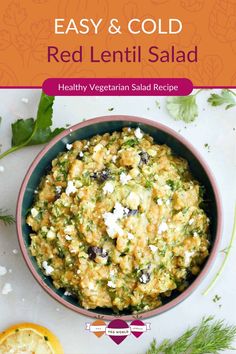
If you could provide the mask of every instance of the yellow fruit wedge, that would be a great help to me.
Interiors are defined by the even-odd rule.
[[[0,333],[0,354],[64,354],[62,347],[57,337],[51,332],[47,329],[39,325],[31,323],[22,323],[13,326]]]

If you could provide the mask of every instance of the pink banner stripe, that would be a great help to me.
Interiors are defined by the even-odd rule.
[[[189,79],[183,78],[112,78],[50,78],[45,80],[42,87],[44,92],[48,95],[53,96],[181,96],[189,95],[193,89],[192,83]]]

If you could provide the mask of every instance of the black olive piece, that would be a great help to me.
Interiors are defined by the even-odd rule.
[[[111,173],[109,169],[105,169],[100,172],[96,172],[92,173],[91,178],[97,179],[98,181],[98,182],[102,183],[104,182],[111,177]]]
[[[110,178],[110,170],[108,169],[104,169],[106,170],[101,171],[99,178],[99,181],[102,182],[103,182]]]
[[[108,257],[108,252],[102,248],[100,247],[94,246],[90,246],[88,249],[88,253],[89,257],[91,260],[95,260],[96,256],[100,256],[100,257],[104,258]]]
[[[138,212],[138,210],[136,209],[131,210],[133,209],[127,209],[129,210],[127,214],[127,216],[133,216],[137,214]]]
[[[140,162],[139,165],[143,164],[147,164],[149,160],[149,154],[147,152],[143,151],[139,153],[140,158]]]
[[[139,279],[140,283],[146,284],[150,281],[151,277],[150,272],[146,269],[144,269],[140,271]]]

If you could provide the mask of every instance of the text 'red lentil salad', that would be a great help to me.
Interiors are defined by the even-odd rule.
[[[144,133],[139,129],[124,128],[123,131],[97,135],[88,140],[77,141],[66,145],[67,152],[61,152],[52,162],[51,170],[43,177],[35,195],[35,200],[27,220],[32,229],[30,250],[43,272],[52,278],[55,287],[65,289],[67,295],[71,295],[77,298],[83,308],[92,309],[99,307],[110,308],[115,312],[127,309],[136,312],[149,310],[160,306],[165,298],[170,296],[174,289],[182,291],[188,286],[189,274],[197,275],[208,255],[209,245],[209,219],[201,207],[202,197],[200,185],[192,176],[189,170],[187,161],[174,155],[168,146],[155,144],[152,137]]]

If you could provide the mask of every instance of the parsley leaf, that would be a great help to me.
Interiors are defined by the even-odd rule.
[[[223,89],[220,95],[218,94],[213,93],[208,99],[208,102],[213,106],[219,106],[225,104],[227,104],[225,108],[226,110],[236,106],[236,100],[233,93],[229,90],[227,89]]]
[[[42,92],[39,104],[36,119],[31,118],[25,119],[19,119],[14,123],[12,125],[12,147],[0,155],[0,159],[11,153],[24,147],[34,145],[46,143],[50,141],[54,137],[65,129],[63,128],[56,128],[55,130],[51,130],[53,110],[54,96],[48,96]]]
[[[186,96],[171,97],[167,98],[167,109],[171,116],[176,120],[182,120],[187,123],[189,123],[195,120],[195,119],[198,115],[198,107],[196,103],[196,94],[192,95]]]

